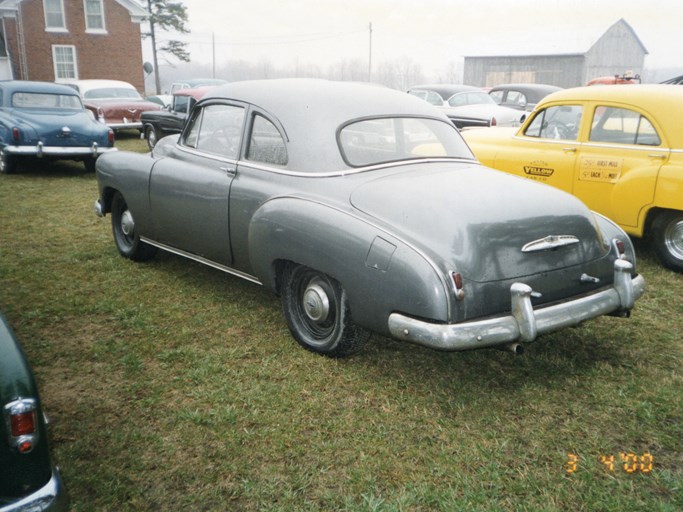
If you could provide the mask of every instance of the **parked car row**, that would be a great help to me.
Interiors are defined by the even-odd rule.
[[[519,126],[527,115],[509,107],[498,105],[491,96],[479,88],[465,85],[436,84],[417,85],[408,90],[409,95],[416,96],[441,109],[456,127],[460,129],[475,127],[504,126]]]

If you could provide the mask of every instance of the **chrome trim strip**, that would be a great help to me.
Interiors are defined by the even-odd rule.
[[[457,351],[501,345],[518,340],[528,342],[533,341],[538,335],[555,331],[567,327],[577,325],[584,321],[607,314],[627,312],[632,308],[636,300],[644,294],[646,286],[644,278],[639,275],[631,279],[632,264],[624,260],[614,260],[614,285],[608,288],[574,300],[534,310],[531,304],[532,288],[522,283],[514,283],[510,288],[512,314],[488,319],[457,324],[438,324],[415,319],[398,313],[391,313],[388,322],[388,327],[391,334],[396,339],[415,343],[439,350]]]
[[[257,284],[262,285],[262,283],[256,277],[224,265],[218,263],[203,257],[177,249],[162,243],[157,242],[142,236],[141,235],[140,240],[148,244],[159,248],[166,251],[198,262],[222,271],[236,276]]]
[[[277,167],[268,166],[261,163],[244,160],[237,160],[225,158],[215,154],[204,152],[176,143],[176,148],[183,152],[204,158],[208,158],[218,161],[237,165],[241,167],[284,175],[286,176],[319,178],[322,177],[338,177],[381,169],[397,167],[414,164],[444,162],[479,163],[475,158],[438,157],[430,158],[420,158],[404,160],[373,165],[369,166],[349,168],[336,171],[324,172],[307,172],[293,171]]]
[[[142,122],[116,123],[109,123],[105,121],[100,121],[108,127],[114,130],[119,129],[143,129],[143,124]]]
[[[576,244],[580,242],[578,238],[572,235],[549,235],[547,237],[530,242],[526,244],[522,247],[522,252],[525,253],[545,251]]]

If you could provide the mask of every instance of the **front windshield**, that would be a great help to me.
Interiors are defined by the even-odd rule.
[[[496,104],[493,98],[488,94],[484,92],[468,92],[458,93],[450,97],[447,102],[449,106],[454,107],[466,105],[481,104]]]
[[[89,90],[84,93],[84,99],[132,99],[137,100],[142,99],[139,93],[135,89],[112,87],[105,88],[101,88]]]
[[[450,123],[433,119],[406,117],[368,119],[351,123],[343,127],[339,133],[339,143],[342,155],[349,165],[357,167],[410,159],[436,157],[447,157],[473,159],[472,154],[454,126]]]
[[[80,110],[83,108],[80,98],[74,95],[46,93],[20,92],[16,92],[12,94],[12,107],[17,108],[55,109],[72,110]]]

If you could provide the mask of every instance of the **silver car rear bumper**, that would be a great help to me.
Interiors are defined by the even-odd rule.
[[[626,314],[645,290],[645,281],[642,276],[630,277],[633,267],[631,263],[625,260],[616,260],[614,266],[614,283],[612,287],[573,300],[534,310],[531,301],[532,288],[522,283],[515,283],[510,287],[511,301],[511,315],[457,324],[437,324],[411,318],[398,313],[390,314],[388,324],[391,335],[396,339],[415,343],[439,350],[458,351],[503,345],[517,341],[529,342],[534,340],[538,335],[577,325],[586,320],[613,313]]]
[[[90,146],[76,146],[72,147],[66,146],[46,146],[40,141],[37,145],[29,146],[24,146],[8,145],[3,148],[4,152],[12,155],[27,156],[35,156],[39,157],[46,156],[53,156],[66,158],[70,156],[91,156],[95,157],[101,154],[112,151],[118,150],[112,147],[102,147],[95,143]]]

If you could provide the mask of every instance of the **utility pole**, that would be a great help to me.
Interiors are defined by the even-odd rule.
[[[370,22],[369,25],[369,49],[368,70],[368,82],[372,82],[372,22]]]
[[[213,64],[212,71],[212,78],[216,79],[216,62],[215,41],[215,32],[212,32],[212,60]]]

